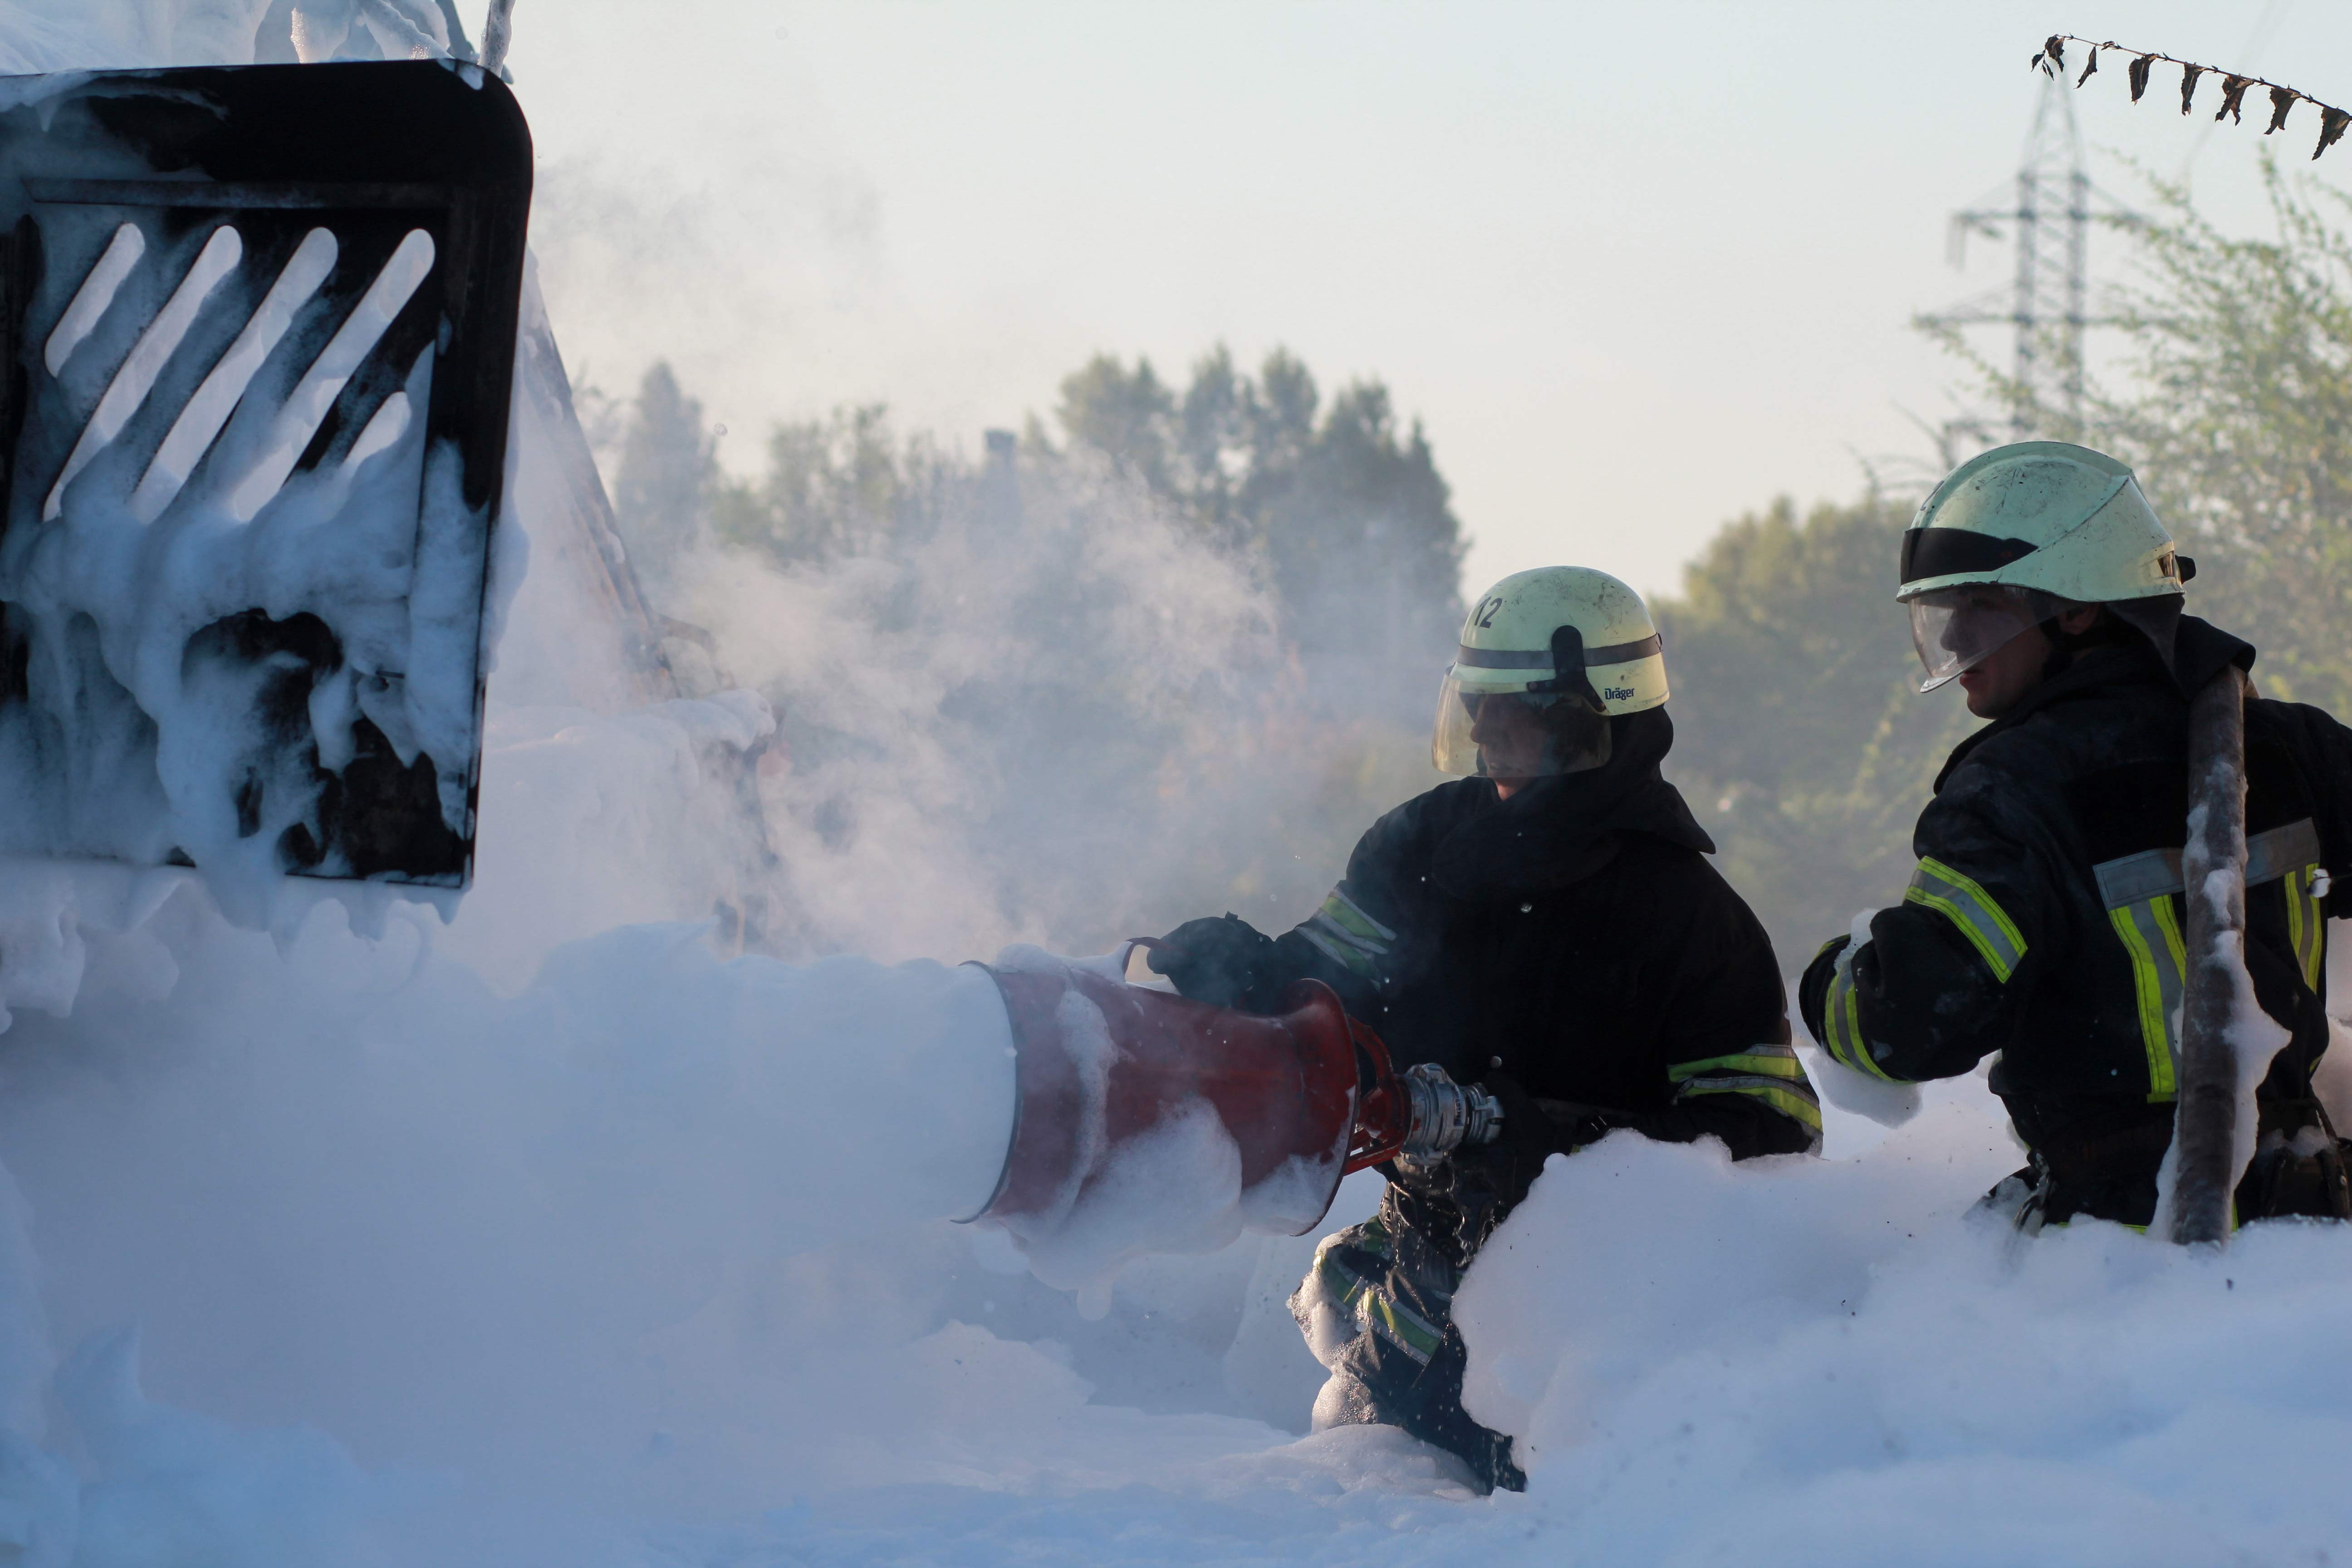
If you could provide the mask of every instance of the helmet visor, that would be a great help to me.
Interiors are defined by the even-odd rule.
[[[1585,771],[1603,765],[1611,756],[1611,728],[1607,717],[1577,694],[1494,690],[1465,686],[1456,672],[1449,671],[1442,686],[1433,740],[1433,761],[1439,771],[1452,774],[1492,777],[1509,782]]]
[[[2061,612],[2066,602],[2044,591],[1975,584],[1928,591],[1908,601],[1914,645],[1926,673],[1918,689],[1923,693],[1941,687],[1979,664],[2022,633]]]

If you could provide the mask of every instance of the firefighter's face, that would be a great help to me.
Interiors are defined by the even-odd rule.
[[[2054,646],[2038,624],[2012,637],[1958,677],[1970,713],[1991,720],[2008,712],[2024,695],[2039,684]],[[2056,617],[2063,631],[2077,635],[2095,624],[2101,612],[2097,606],[2078,606]]]
[[[1475,699],[1471,738],[1479,750],[1484,773],[1496,781],[1500,792],[1506,795],[1543,771],[1549,731],[1538,710],[1522,697],[1511,694],[1491,694]]]
[[[2037,682],[2053,647],[2038,627],[2030,627],[2006,642],[1958,677],[1970,713],[1980,718],[1996,718],[2006,711]]]

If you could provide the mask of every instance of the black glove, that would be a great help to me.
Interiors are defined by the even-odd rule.
[[[1851,935],[1843,935],[1825,942],[1808,965],[1798,988],[1799,1014],[1811,1029],[1812,1020],[1822,1019],[1828,992],[1833,978],[1838,959],[1851,943]]]
[[[1504,1113],[1497,1137],[1486,1144],[1463,1146],[1454,1152],[1454,1162],[1466,1169],[1484,1172],[1496,1191],[1515,1204],[1533,1183],[1549,1154],[1571,1152],[1605,1135],[1612,1124],[1601,1110],[1576,1102],[1536,1100],[1515,1078],[1496,1072],[1484,1079],[1480,1087],[1496,1099]]]
[[[1146,964],[1153,971],[1168,977],[1184,996],[1223,1006],[1263,1007],[1274,973],[1276,942],[1230,912],[1219,918],[1202,918],[1184,922],[1146,952]]]

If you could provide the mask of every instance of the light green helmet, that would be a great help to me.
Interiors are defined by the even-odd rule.
[[[2038,440],[1995,447],[1960,465],[1925,500],[1903,540],[1900,603],[1937,589],[1982,584],[2036,590],[2082,605],[2180,594],[2184,578],[2171,536],[2151,509],[2128,467],[2088,447]]]
[[[1610,753],[1608,716],[1638,712],[1664,704],[1669,694],[1660,639],[1643,599],[1627,585],[1604,573],[1559,565],[1518,573],[1501,580],[1475,601],[1463,626],[1458,651],[1442,683],[1432,758],[1441,772],[1516,778],[1582,771],[1606,762]],[[1509,734],[1500,721],[1513,714],[1525,718],[1524,733]],[[1487,698],[1507,699],[1495,707],[1479,718]]]
[[[2042,440],[1990,449],[1954,469],[1926,500],[1902,539],[1898,602],[1907,605],[1927,692],[1957,679],[2030,628],[2050,621],[2072,605],[2117,605],[2116,614],[2169,647],[2167,616],[2178,615],[2183,583],[2195,573],[2147,502],[2127,467],[2091,448]]]

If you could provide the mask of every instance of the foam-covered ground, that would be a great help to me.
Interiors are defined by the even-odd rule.
[[[945,710],[972,668],[1042,689],[1071,660],[1023,611],[1068,563],[942,545],[919,568],[866,561],[778,583],[730,563],[711,616],[732,657],[761,659],[841,743],[761,783],[762,834],[749,834],[740,757],[773,722],[748,692],[599,716],[558,689],[614,656],[536,550],[493,679],[477,885],[453,923],[380,900],[354,906],[381,939],[355,937],[342,904],[274,890],[275,937],[229,925],[194,877],[0,862],[0,1560],[36,1568],[405,1563],[705,1568],[868,1563],[2084,1564],[2328,1563],[2352,1556],[2352,1506],[2336,1488],[2352,1445],[2352,1237],[2345,1226],[2261,1226],[2209,1257],[2091,1223],[2022,1241],[1967,1211],[2018,1156],[1979,1079],[1935,1087],[1895,1131],[1832,1111],[1827,1158],[1727,1165],[1717,1151],[1616,1139],[1553,1165],[1465,1283],[1473,1409],[1521,1438],[1528,1494],[1476,1499],[1452,1461],[1390,1430],[1306,1431],[1319,1375],[1283,1308],[1314,1238],[1248,1237],[1208,1255],[1129,1261],[1097,1316],[1032,1276],[1003,1237],[947,1225],[1003,1136],[1004,1041],[940,963],[725,962],[699,918],[762,897],[805,952],[956,960],[1110,918],[1096,904],[1181,878],[1214,845],[1317,809],[1297,766],[1183,772],[1196,747],[1174,723],[1053,750]],[[1192,709],[1234,670],[1248,585],[1164,521],[1135,514],[1054,540],[1117,609],[1078,662],[1133,713]],[[262,1],[47,0],[0,9],[0,68],[242,59],[275,11]],[[542,427],[520,421],[514,529],[532,535],[562,512]],[[1356,1178],[1327,1223],[1366,1213],[1378,1181]],[[1303,913],[1263,888],[1248,907],[1271,923]],[[307,10],[339,26],[390,26],[324,0]]]
[[[1386,1430],[1300,1435],[1316,1375],[1281,1309],[1308,1242],[1249,1239],[1217,1255],[1130,1264],[1099,1322],[961,1230],[916,1218],[934,1190],[868,1184],[935,1158],[954,1115],[876,1116],[852,1139],[806,1125],[773,1087],[826,1048],[817,1035],[781,1043],[769,1074],[726,1071],[635,1015],[706,988],[718,961],[657,927],[559,950],[540,984],[502,1002],[452,957],[357,942],[324,907],[283,955],[181,895],[144,931],[182,970],[168,997],[126,983],[153,955],[98,935],[84,1003],[68,1021],[22,1015],[0,1058],[0,1142],[22,1198],[0,1276],[0,1362],[15,1434],[0,1458],[0,1526],[40,1562],[628,1563],[2320,1563],[2352,1542],[2352,1507],[2333,1483],[2352,1442],[2352,1370],[2333,1349],[2352,1328],[2352,1237],[2338,1226],[2262,1226],[2210,1258],[2094,1223],[2022,1241],[1966,1209],[2016,1158],[1976,1079],[1929,1089],[1923,1113],[1895,1131],[1835,1118],[1832,1158],[1749,1163],[1622,1136],[1552,1166],[1465,1284],[1474,1409],[1524,1440],[1529,1494],[1477,1500],[1447,1459]],[[42,1522],[79,1539],[74,1557],[41,1554]],[[1334,1223],[1373,1195],[1358,1177]]]

